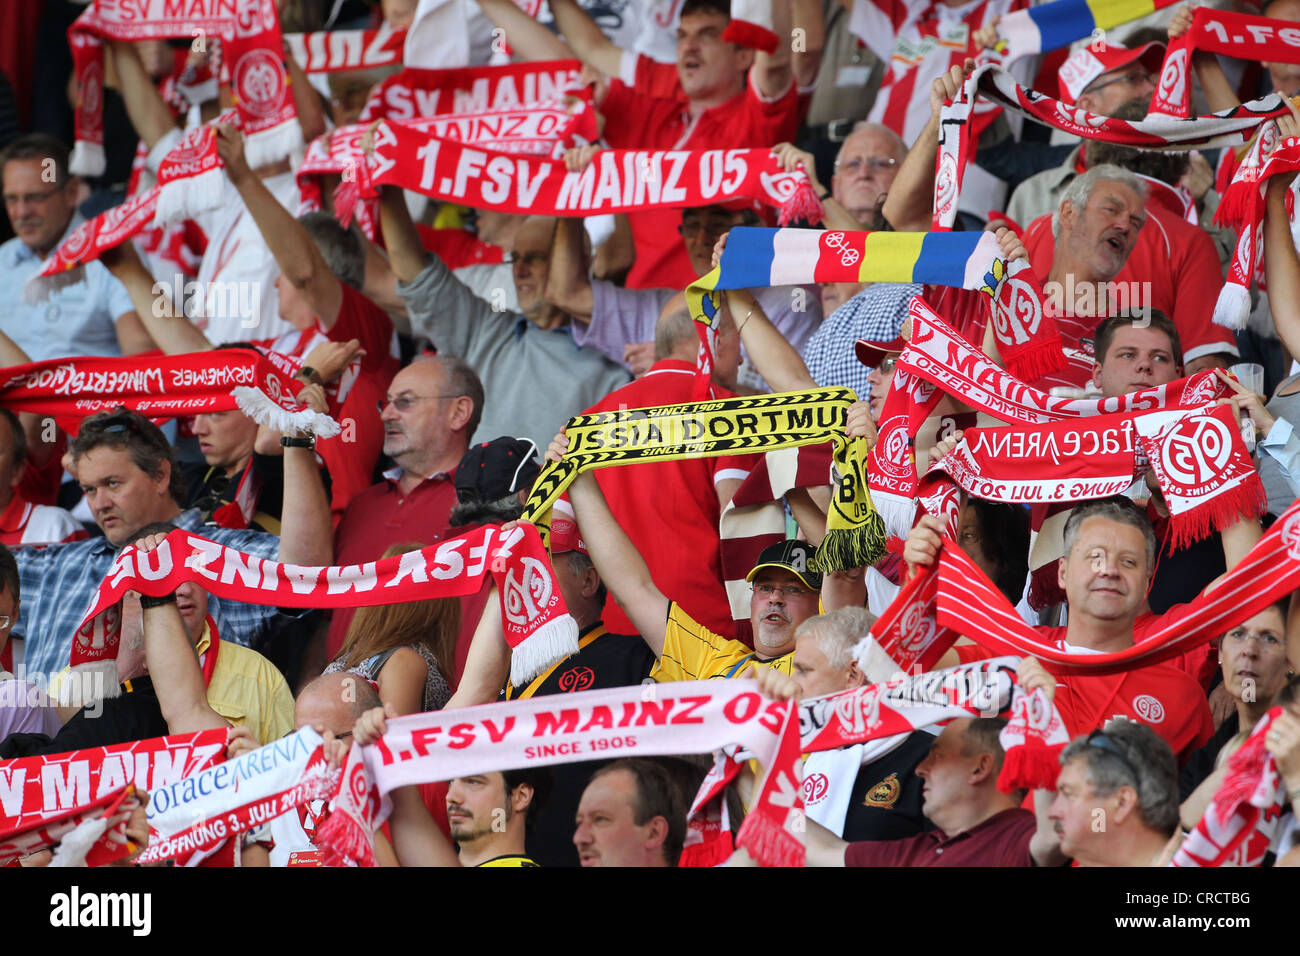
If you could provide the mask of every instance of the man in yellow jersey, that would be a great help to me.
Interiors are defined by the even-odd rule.
[[[525,836],[530,824],[544,804],[550,790],[552,775],[549,766],[453,778],[449,783],[446,805],[451,838],[458,844],[460,861],[463,866],[532,867],[539,865],[525,855]]]
[[[821,575],[809,570],[816,548],[804,541],[789,540],[765,549],[747,577],[753,588],[750,620],[754,641],[753,651],[741,642],[717,635],[694,620],[689,612],[658,590],[645,562],[615,520],[593,473],[581,474],[569,488],[570,501],[590,557],[600,575],[658,660],[650,676],[661,682],[739,676],[751,662],[765,663],[785,673],[791,673],[795,629],[806,619],[818,613]],[[548,448],[547,459],[559,460],[568,446],[568,438],[560,433]],[[683,553],[682,561],[691,561],[693,556]]]

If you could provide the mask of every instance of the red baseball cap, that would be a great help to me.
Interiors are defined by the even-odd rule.
[[[1154,77],[1159,76],[1166,46],[1158,42],[1152,42],[1135,49],[1130,49],[1120,44],[1100,42],[1086,46],[1071,55],[1061,67],[1058,74],[1062,101],[1070,105],[1074,105],[1085,89],[1101,75],[1118,70],[1140,61]]]
[[[570,551],[576,551],[584,555],[588,553],[576,524],[572,519],[553,513],[550,532],[550,542],[552,555]]]
[[[888,342],[872,341],[864,339],[860,339],[855,342],[855,350],[858,360],[864,365],[870,368],[877,368],[883,359],[890,355],[901,354],[907,344],[905,340],[900,337]]]

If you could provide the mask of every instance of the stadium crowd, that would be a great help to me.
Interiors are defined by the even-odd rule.
[[[1150,125],[1167,49],[1200,29],[1190,8],[1136,3],[1121,25],[1009,61],[1003,73],[1101,134],[1083,138],[987,96],[969,112],[953,234],[991,237],[1001,270],[1025,264],[1056,334],[1049,363],[1008,386],[918,384],[917,348],[931,313],[993,369],[1016,369],[993,295],[929,268],[958,102],[977,62],[997,54],[1029,0],[190,0],[169,5],[195,21],[276,11],[282,39],[264,76],[234,57],[237,38],[99,29],[102,85],[88,84],[76,22],[128,23],[126,0],[36,0],[0,11],[0,170],[9,236],[0,249],[0,771],[53,755],[228,728],[228,763],[310,726],[334,767],[382,740],[398,717],[623,688],[639,702],[673,682],[747,678],[776,703],[848,693],[916,670],[887,640],[922,579],[946,590],[955,549],[997,596],[996,638],[1023,627],[1042,648],[1014,646],[1016,691],[1055,709],[1063,733],[1046,787],[1000,787],[1017,715],[972,712],[798,759],[808,866],[1165,866],[1244,779],[1269,795],[1220,864],[1300,865],[1300,609],[1290,588],[1218,632],[1149,654],[1196,627],[1271,540],[1300,562],[1290,514],[1300,480],[1300,213],[1295,209],[1300,58],[1300,0],[1230,4],[1275,37],[1278,63],[1189,48],[1183,71],[1193,117],[1228,113],[1276,92],[1234,144],[1153,149],[1102,120]],[[845,566],[826,544],[852,477],[832,443],[727,446],[727,451],[577,469],[545,525],[549,572],[578,631],[576,651],[518,677],[508,596],[485,570],[454,594],[397,602],[284,606],[239,599],[193,575],[161,596],[131,591],[104,619],[85,616],[136,545],[140,571],[179,529],[243,554],[251,565],[369,569],[489,528],[507,536],[528,525],[530,492],[588,448],[580,417],[699,402],[707,409],[752,396],[820,392],[837,401],[836,438],[858,449],[886,542],[866,566]],[[722,761],[708,752],[591,754],[578,761],[541,761],[395,787],[373,859],[391,866],[677,866],[705,831],[702,791]],[[988,404],[1000,387],[1026,390],[1115,418],[1215,404],[1233,425],[1221,447],[1193,443],[1162,467],[1129,438],[1136,465],[1118,493],[1082,494],[1095,462],[1078,443],[1045,474],[1024,454],[1025,480],[1066,490],[1052,499],[977,492],[954,463],[1010,475],[1018,457],[995,437],[1065,418],[1000,416]],[[724,149],[707,204],[672,202],[664,165],[644,168],[649,197],[563,216],[528,214],[529,202],[454,202],[437,165],[438,149],[482,147],[479,165],[504,178],[518,155],[605,187],[615,149],[623,169]],[[211,356],[276,369],[298,412],[273,420],[230,401],[155,418],[132,385],[151,367],[213,369]],[[335,859],[316,839],[330,802],[316,797],[228,838],[205,865],[319,866]],[[198,201],[191,216],[147,222],[123,242],[106,239],[115,210],[169,181],[195,129],[211,132],[213,180],[178,180]],[[561,61],[575,61],[568,89],[493,107],[420,95]],[[1239,451],[1247,493],[1186,533],[1171,471],[1226,476]],[[284,86],[293,144],[269,151],[249,124],[260,81]],[[428,172],[421,190],[381,176],[387,131],[409,122]],[[817,209],[796,211],[728,176],[755,151]],[[767,767],[744,761],[724,795],[723,832],[743,827]],[[970,668],[1008,651],[966,630],[918,669]],[[152,841],[144,792],[112,807],[109,827],[138,854]],[[1215,215],[1253,155],[1254,232]],[[510,121],[579,117],[566,134],[474,134],[494,109]],[[0,843],[54,817],[23,801],[23,783],[5,792]],[[99,248],[35,295],[46,268],[96,221]],[[860,282],[816,258],[868,232]],[[1235,330],[1214,317],[1244,255],[1243,316]],[[43,866],[61,850],[51,835],[5,857],[12,865]],[[79,175],[89,112],[102,123],[99,167]],[[739,836],[706,862],[751,866],[759,855]],[[929,466],[942,460],[956,500],[932,507]],[[898,258],[891,233],[917,265],[867,276],[872,256]],[[370,62],[332,62],[354,30]],[[357,131],[350,159],[328,165],[344,129]],[[65,384],[38,395],[36,366]],[[70,781],[58,810],[85,810]],[[886,482],[901,462],[921,483]]]

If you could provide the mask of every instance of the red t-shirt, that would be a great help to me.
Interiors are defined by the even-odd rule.
[[[1147,220],[1123,269],[1109,285],[1114,291],[1096,310],[1103,316],[1110,313],[1111,301],[1119,308],[1150,308],[1162,312],[1174,322],[1180,336],[1184,363],[1210,353],[1225,352],[1236,354],[1235,338],[1229,330],[1212,323],[1213,310],[1223,281],[1219,260],[1212,240],[1200,227],[1192,225],[1160,205],[1147,202]],[[1022,237],[1035,273],[1042,278],[1050,273],[1055,247],[1050,215],[1043,215],[1030,224]],[[1100,318],[1055,318],[1066,345],[1092,354],[1092,334]],[[1063,302],[1071,299],[1068,286],[1060,292]],[[1074,302],[1080,302],[1080,293],[1075,293]]]
[[[673,96],[657,96],[651,91],[664,89],[664,71],[643,67],[644,56],[636,67],[637,86],[630,87],[615,78],[600,108],[606,120],[603,136],[612,148],[694,149],[762,147],[793,139],[797,131],[798,97],[793,81],[784,94],[770,101],[763,99],[751,79],[742,93],[692,119],[679,89]],[[677,209],[655,209],[628,215],[638,255],[626,282],[628,288],[684,288],[697,278],[678,231],[682,212]],[[650,90],[642,88],[643,77]]]
[[[735,631],[723,578],[719,537],[720,508],[714,483],[727,477],[744,478],[754,465],[754,456],[729,456],[675,461],[650,462],[629,467],[597,469],[596,476],[613,515],[646,561],[657,588],[687,609],[696,620],[714,632],[730,637]],[[692,363],[665,359],[654,364],[644,377],[611,393],[587,413],[689,402],[696,369]],[[638,632],[612,597],[606,604],[603,620],[612,633],[633,634]],[[715,387],[710,389],[710,398],[731,398],[730,391]]]
[[[844,863],[846,867],[968,867],[1030,867],[1034,865],[1029,846],[1037,827],[1035,814],[1020,807],[1001,811],[966,831],[949,838],[937,829],[897,840],[852,842],[846,847]]]
[[[407,495],[401,493],[395,480],[389,477],[354,496],[336,528],[334,543],[335,565],[353,565],[378,560],[388,547],[399,542],[418,542],[426,546],[446,536],[451,509],[456,502],[453,473],[426,478]],[[354,612],[351,608],[338,608],[333,613],[327,637],[327,655],[331,660],[338,654]]]

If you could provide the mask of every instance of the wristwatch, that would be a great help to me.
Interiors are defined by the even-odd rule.
[[[316,440],[314,434],[308,434],[301,436],[281,436],[280,443],[282,447],[297,447],[301,448],[314,449]]]
[[[156,597],[142,595],[140,599],[142,609],[149,609],[154,608],[168,604],[177,604],[177,597],[174,591],[172,593]]]
[[[324,387],[325,383],[323,379],[315,369],[309,366],[304,366],[298,371],[297,375],[308,380],[311,383]]]

